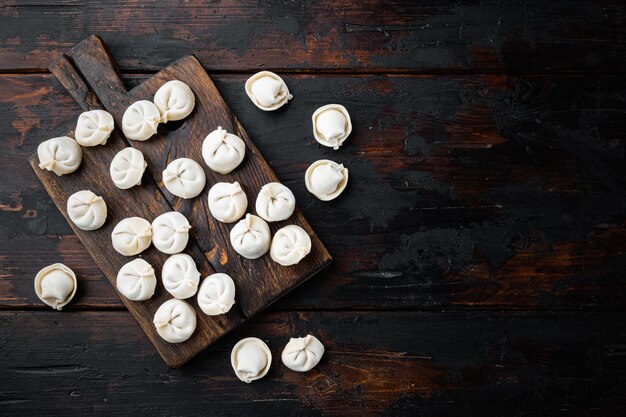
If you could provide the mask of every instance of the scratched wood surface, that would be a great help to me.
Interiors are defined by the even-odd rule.
[[[196,1],[192,2],[148,0],[139,2],[116,0],[97,2],[78,0],[51,0],[45,3],[31,0],[5,0],[0,11],[0,70],[29,70],[47,68],[51,58],[65,53],[68,48],[95,32],[102,35],[123,69],[159,71],[177,58],[194,53],[209,70],[238,72],[271,69],[299,71],[418,72],[447,71],[540,71],[545,70],[590,71],[624,71],[626,67],[626,30],[623,2],[619,0],[584,1],[549,1],[541,0],[464,2],[433,0],[302,1],[286,2],[256,0]]]
[[[0,10],[0,226],[0,381],[0,405],[5,415],[57,414],[62,408],[94,414],[205,414],[209,409],[223,415],[381,415],[622,416],[626,402],[624,327],[626,251],[626,207],[624,149],[626,121],[626,83],[624,79],[624,5],[618,1],[424,2],[295,3],[261,2],[181,3],[103,4],[71,1],[6,3]],[[35,151],[38,139],[70,130],[80,108],[47,70],[50,61],[93,32],[100,32],[121,66],[129,90],[183,55],[194,53],[280,179],[293,190],[303,212],[334,257],[332,265],[180,369],[168,370],[23,160]],[[81,278],[82,290],[67,311],[57,314],[40,305],[30,286],[40,266],[60,260],[73,265]],[[345,198],[328,205],[307,194],[302,173],[317,156],[343,158],[352,173]],[[350,107],[356,130],[339,152],[319,148],[309,130],[310,110],[333,100]],[[229,350],[238,339],[255,335],[267,340],[275,359],[267,378],[250,385],[240,384],[229,369]],[[268,114],[258,111],[241,91],[248,74],[269,67],[281,72],[295,97],[283,111]],[[320,366],[308,374],[294,374],[279,364],[279,353],[289,337],[316,333],[329,349]]]

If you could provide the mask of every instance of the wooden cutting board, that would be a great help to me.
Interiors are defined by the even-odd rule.
[[[195,259],[203,278],[214,272],[226,272],[236,283],[236,304],[228,314],[212,317],[206,315],[197,307],[196,296],[188,299],[197,311],[198,328],[187,342],[172,345],[162,340],[151,323],[157,307],[171,297],[159,282],[155,295],[148,301],[134,302],[119,295],[169,367],[178,367],[224,335],[318,272],[332,261],[331,257],[299,209],[286,221],[270,223],[272,234],[287,224],[297,224],[308,232],[312,241],[312,252],[296,266],[284,267],[272,261],[268,254],[257,260],[248,260],[238,255],[230,245],[229,233],[233,226],[216,221],[209,212],[207,198],[210,187],[217,182],[240,182],[248,198],[248,212],[254,213],[254,203],[259,190],[264,184],[279,180],[225,102],[208,75],[193,55],[182,58],[130,91],[126,90],[122,77],[102,40],[97,36],[91,36],[77,45],[50,67],[51,71],[84,110],[104,109],[113,115],[116,125],[120,127],[124,112],[129,105],[138,100],[152,100],[157,89],[167,81],[177,79],[188,84],[196,96],[196,106],[191,115],[183,121],[160,125],[157,134],[145,142],[124,139],[120,129],[115,130],[106,145],[84,148],[82,165],[74,173],[60,177],[39,168],[37,154],[30,157],[30,164],[52,199],[90,253],[96,263],[114,287],[118,270],[133,258],[121,256],[112,248],[110,235],[115,225],[124,218],[137,215],[151,221],[160,214],[173,210],[183,213],[192,225],[190,240],[185,252]],[[226,175],[217,174],[206,167],[201,155],[202,141],[218,125],[242,138],[246,144],[246,158],[236,170]],[[207,179],[206,187],[197,198],[186,200],[173,195],[163,186],[161,174],[169,162],[180,157],[192,158],[204,166]],[[69,220],[66,209],[67,198],[73,193],[88,188],[105,199],[109,216],[103,227],[95,231],[82,231]],[[115,154],[129,145],[142,151],[148,165],[141,184],[129,190],[119,190],[109,177],[109,164]],[[167,257],[152,246],[139,256],[152,264],[159,278],[161,267]],[[72,261],[59,259],[70,267]]]

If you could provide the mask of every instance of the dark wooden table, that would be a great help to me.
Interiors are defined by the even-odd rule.
[[[398,1],[320,2],[138,2],[133,5],[62,0],[48,2],[0,1],[0,415],[268,415],[380,415],[623,416],[626,408],[626,178],[624,152],[626,133],[626,6],[621,1],[416,2]],[[80,109],[45,68],[60,54],[93,32],[102,35],[132,86],[183,55],[195,53],[282,181],[294,191],[300,206],[336,260],[328,269],[179,370],[168,370],[52,203],[25,161],[43,138],[57,136],[73,126]],[[33,291],[33,277],[42,266],[61,261],[75,270],[81,285],[75,301],[59,314],[42,305]],[[239,338],[258,335],[269,343],[275,360],[267,377],[248,386],[236,379],[230,367],[229,351]],[[319,105],[339,101],[352,112],[354,132],[339,152],[318,146],[312,137],[309,117]],[[309,163],[322,157],[341,161],[350,169],[350,184],[342,197],[326,204],[307,193],[302,176]],[[295,98],[284,110],[262,113],[245,96],[243,84],[248,75],[264,68],[282,74]],[[319,366],[306,374],[293,373],[280,364],[280,353],[289,336],[318,335],[328,350]]]

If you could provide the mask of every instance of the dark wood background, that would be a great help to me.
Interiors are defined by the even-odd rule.
[[[471,2],[447,1],[183,2],[92,3],[87,1],[0,1],[0,415],[380,415],[623,416],[626,405],[626,177],[624,155],[626,132],[626,7],[621,1],[563,1]],[[42,137],[57,136],[72,127],[80,108],[45,69],[59,55],[93,32],[102,35],[132,86],[183,55],[195,53],[282,181],[294,191],[299,205],[335,259],[331,267],[180,369],[168,370],[41,186],[26,161]],[[64,312],[53,312],[37,300],[31,283],[40,267],[60,260],[75,270],[81,283],[76,299]],[[239,338],[256,335],[268,341],[275,359],[267,378],[249,385],[238,381],[230,368],[229,351]],[[338,101],[351,110],[354,132],[339,152],[318,146],[311,135],[310,116],[316,107]],[[302,176],[309,163],[322,157],[343,162],[350,170],[350,183],[342,198],[323,204],[307,193]],[[295,98],[282,110],[265,114],[252,105],[242,87],[248,75],[264,68],[283,74]],[[314,333],[328,350],[319,366],[307,374],[293,373],[280,364],[279,354],[289,337]]]

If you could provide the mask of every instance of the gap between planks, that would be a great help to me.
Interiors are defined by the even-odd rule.
[[[577,307],[554,308],[548,307],[529,308],[527,307],[519,308],[508,306],[495,305],[490,307],[482,306],[478,308],[470,306],[453,308],[421,307],[369,307],[323,308],[295,307],[291,308],[269,307],[258,314],[271,313],[287,313],[308,312],[331,313],[394,313],[465,313],[469,314],[490,313],[512,314],[521,313],[566,313],[570,312],[599,313],[613,312],[618,313],[626,313],[626,308]],[[73,306],[62,311],[66,313],[89,312],[110,312],[129,311],[125,306]],[[0,312],[43,312],[48,311],[52,312],[51,307],[43,305],[15,306],[0,306]],[[253,317],[245,322],[252,321]]]
[[[483,70],[447,69],[436,70],[432,69],[424,70],[396,69],[392,68],[370,69],[363,68],[345,69],[317,69],[295,68],[269,68],[247,69],[211,69],[205,67],[205,71],[210,75],[250,75],[262,71],[270,71],[287,75],[310,75],[333,76],[377,76],[386,75],[409,76],[452,76],[456,75],[463,76],[500,75],[523,76],[556,76],[617,75],[624,75],[626,69],[622,70],[555,70],[551,71],[545,70]],[[21,68],[19,69],[0,69],[0,76],[7,75],[52,75],[48,68]],[[124,75],[153,75],[159,72],[158,70],[150,70],[126,68],[120,68],[120,73]]]

